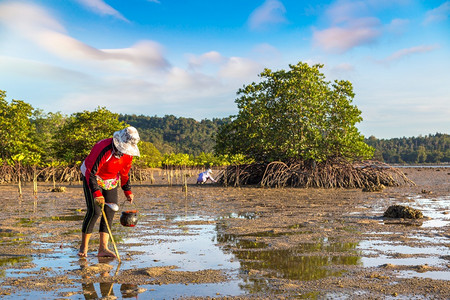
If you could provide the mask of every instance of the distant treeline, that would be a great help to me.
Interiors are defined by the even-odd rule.
[[[212,154],[215,143],[215,135],[221,125],[230,121],[230,118],[215,118],[211,120],[206,119],[199,121],[192,118],[176,117],[172,115],[167,115],[163,117],[136,115],[119,115],[119,120],[125,122],[138,129],[141,139],[145,141],[150,142],[162,153],[184,153],[192,155],[198,155],[203,152]]]
[[[375,158],[388,163],[412,164],[437,163],[450,163],[450,134],[445,134],[437,133],[428,135],[416,137],[407,137],[387,139],[378,139],[372,136],[364,141],[375,149]]]
[[[150,142],[162,153],[183,153],[195,155],[202,153],[211,153],[215,144],[215,135],[220,126],[230,121],[230,118],[215,118],[211,120],[206,119],[199,121],[191,118],[177,117],[169,115],[163,117],[136,115],[120,115],[118,119],[134,126],[139,130],[142,140]],[[378,139],[373,136],[365,139],[366,143],[375,149],[375,158],[386,163],[406,163],[410,164],[419,163],[450,163],[450,135],[446,134],[437,133],[428,135],[416,137],[407,137],[387,139]]]

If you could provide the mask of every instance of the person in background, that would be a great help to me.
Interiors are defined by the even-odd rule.
[[[212,182],[216,182],[216,181],[211,175],[213,170],[209,169],[207,171],[200,173],[197,179],[197,184],[205,184],[208,179],[212,181]]]
[[[140,153],[137,145],[140,139],[137,129],[130,126],[114,133],[112,138],[102,140],[96,143],[84,161],[81,167],[84,193],[87,207],[87,211],[82,226],[82,238],[78,256],[83,257],[87,257],[88,247],[89,241],[98,218],[102,215],[102,209],[103,205],[108,224],[111,224],[115,212],[109,207],[104,205],[104,203],[118,203],[118,194],[117,189],[120,184],[127,200],[132,202],[134,198],[129,181],[129,174],[132,164],[133,156],[139,156]],[[109,236],[106,222],[102,216],[100,223],[99,232],[99,240],[98,257],[115,257],[116,255],[108,249]]]

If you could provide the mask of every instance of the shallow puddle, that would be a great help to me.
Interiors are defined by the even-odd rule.
[[[326,239],[322,239],[314,243],[302,243],[289,250],[273,250],[267,243],[251,241],[256,237],[276,237],[282,235],[271,231],[237,236],[224,234],[224,218],[213,219],[199,216],[185,216],[157,215],[153,216],[143,216],[138,228],[126,228],[114,224],[115,239],[119,244],[119,252],[122,258],[121,265],[115,260],[108,262],[112,267],[109,276],[119,271],[176,265],[178,271],[196,271],[209,269],[223,270],[231,280],[222,283],[143,285],[130,289],[120,284],[105,283],[75,284],[75,288],[61,289],[57,293],[74,299],[83,293],[89,300],[113,295],[121,297],[138,290],[142,297],[159,298],[235,296],[271,289],[264,280],[256,279],[250,275],[259,274],[258,278],[271,277],[300,280],[312,280],[332,276],[340,276],[345,271],[333,270],[332,266],[358,265],[362,264],[357,248],[357,243],[341,243]],[[29,263],[26,268],[9,268],[3,276],[19,278],[44,271],[57,275],[67,275],[71,279],[79,279],[74,272],[80,269],[84,260],[79,260],[72,247],[58,246],[52,243],[33,243],[32,247],[42,250],[42,254],[5,260],[10,265],[24,263]],[[42,292],[17,292],[16,297],[42,297]],[[86,263],[92,265],[98,263],[99,259],[90,254]],[[139,237],[133,237],[134,231],[139,229]]]
[[[233,213],[235,212],[231,213],[221,216],[220,219],[234,218],[247,219],[249,220],[258,218],[259,217],[256,213],[252,212],[238,213]]]
[[[395,241],[383,239],[383,235],[389,236],[395,233],[390,232],[372,232],[371,234],[379,236],[372,239],[364,240],[359,243],[358,247],[364,256],[361,260],[364,267],[378,267],[388,264],[393,267],[400,266],[396,276],[403,277],[416,277],[445,280],[450,280],[450,274],[448,258],[450,254],[450,250],[448,242],[448,237],[437,235],[432,237],[433,231],[426,230],[426,236],[420,228],[434,228],[438,229],[450,225],[450,214],[448,214],[450,207],[450,197],[448,196],[433,198],[428,195],[419,195],[414,197],[409,197],[407,201],[398,204],[412,207],[421,210],[427,219],[415,225],[417,229],[413,230],[409,235],[399,234],[399,240]],[[420,268],[422,266],[432,267],[440,270],[424,270]],[[405,224],[398,222],[388,224],[404,227]],[[403,239],[412,244],[407,246]],[[404,270],[405,266],[414,270]],[[377,211],[376,214],[382,214],[382,211]]]
[[[241,288],[236,289],[236,285],[227,283],[219,284],[194,284],[190,285],[180,284],[170,284],[158,286],[152,285],[147,285],[137,286],[126,284],[96,283],[95,284],[85,285],[82,286],[84,297],[86,299],[100,299],[110,297],[126,298],[157,299],[175,299],[183,297],[217,297],[225,295],[242,294]],[[76,297],[73,299],[77,299],[80,297]]]
[[[124,244],[135,245],[127,247],[127,251],[134,253],[131,261],[123,261],[120,267],[121,270],[130,269],[155,267],[172,265],[177,266],[177,271],[196,271],[208,269],[224,270],[234,278],[224,283],[188,284],[144,285],[139,287],[147,290],[143,296],[156,299],[167,298],[189,297],[193,296],[202,297],[215,297],[219,295],[234,296],[244,294],[240,286],[244,283],[239,279],[237,271],[241,265],[234,259],[233,255],[225,253],[217,244],[216,222],[212,219],[196,216],[175,216],[165,215],[163,216],[154,216],[155,221],[163,222],[163,226],[153,226],[151,220],[142,223],[140,229],[140,237],[124,237]]]
[[[0,267],[6,266],[10,267],[20,263],[24,263],[31,262],[32,260],[32,258],[28,256],[13,256],[15,257],[0,258]],[[6,276],[6,272],[5,272],[2,277],[5,276]]]
[[[418,209],[422,211],[424,215],[430,219],[424,221],[422,227],[441,227],[446,226],[450,224],[450,216],[449,212],[450,208],[450,197],[448,196],[434,198],[427,196],[419,195],[411,199],[415,202],[413,202]],[[406,203],[403,205],[407,205]]]
[[[408,200],[397,204],[401,205],[408,206],[419,210],[423,212],[424,218],[423,220],[418,220],[419,226],[425,228],[438,227],[442,227],[450,225],[450,196],[445,196],[433,198],[428,195],[419,195],[412,197],[407,197]],[[377,207],[374,212],[380,215],[384,214],[383,207]]]
[[[267,277],[277,277],[296,280],[312,280],[319,279],[331,276],[339,276],[344,272],[332,270],[330,267],[342,265],[356,265],[361,264],[357,250],[356,252],[357,243],[347,243],[331,242],[327,239],[322,239],[315,243],[300,243],[287,250],[271,249],[270,244],[254,240],[260,237],[278,237],[284,235],[301,234],[300,232],[274,233],[273,231],[263,232],[256,232],[252,234],[238,235],[223,234],[219,230],[218,235],[218,242],[222,243],[240,262],[241,266],[240,268],[242,273],[260,273]]]
[[[140,293],[144,293],[141,297],[159,299],[197,296],[202,297],[216,297],[220,295],[234,296],[246,293],[242,289],[243,282],[238,275],[240,264],[235,258],[233,254],[224,252],[217,244],[216,222],[212,219],[195,216],[174,216],[166,215],[153,217],[157,221],[165,220],[163,226],[152,226],[152,220],[143,221],[138,228],[126,228],[119,225],[114,225],[115,239],[119,246],[119,252],[122,258],[121,264],[116,260],[106,262],[112,266],[112,270],[103,275],[112,276],[116,271],[120,271],[173,265],[177,267],[176,271],[196,271],[208,269],[222,270],[232,277],[229,281],[221,283],[189,284],[142,285],[131,288],[125,284],[115,284],[106,282],[87,284],[75,284],[74,288],[57,290],[59,295],[64,295],[68,298],[78,299],[81,294],[87,299],[96,299],[109,296],[123,297],[136,296]],[[58,246],[52,243],[33,243],[32,248],[41,249],[42,253],[38,255],[17,257],[0,259],[0,266],[8,266],[7,270],[0,274],[3,277],[21,278],[42,272],[49,272],[56,276],[68,274],[69,279],[79,279],[75,271],[80,270],[83,264],[94,265],[100,262],[99,258],[93,257],[91,252],[87,260],[80,260],[72,247]],[[13,295],[20,298],[45,298],[50,295],[44,292],[36,291],[19,291]],[[139,230],[139,236],[144,233],[143,237],[133,238],[133,230]],[[65,218],[65,216],[51,219],[57,221]],[[25,224],[29,224],[30,220],[26,218]],[[5,237],[12,235],[4,232]]]
[[[278,278],[305,281],[341,276],[356,266],[375,268],[388,264],[396,266],[420,266],[427,265],[435,269],[423,272],[410,269],[394,270],[397,277],[421,277],[446,280],[450,280],[449,262],[450,250],[447,236],[442,235],[442,227],[450,225],[450,215],[442,213],[449,210],[450,197],[432,199],[421,195],[410,199],[404,204],[421,210],[430,218],[404,236],[404,225],[389,225],[384,232],[371,232],[364,236],[358,234],[356,242],[343,242],[336,238],[317,238],[301,240],[302,235],[312,235],[313,231],[302,223],[281,226],[278,230],[256,230],[252,233],[237,235],[227,233],[227,222],[252,220],[260,221],[264,212],[228,213],[216,218],[196,215],[160,214],[142,214],[136,228],[122,227],[116,220],[112,229],[122,260],[120,265],[117,260],[107,261],[112,269],[104,274],[94,274],[94,283],[86,284],[75,282],[72,287],[65,287],[51,292],[18,290],[11,298],[39,298],[95,299],[114,296],[121,298],[137,297],[153,299],[188,297],[221,297],[273,292],[269,278]],[[86,261],[78,258],[74,245],[64,245],[59,242],[43,243],[44,238],[53,236],[51,230],[41,232],[35,241],[23,242],[20,234],[10,231],[0,231],[1,242],[6,245],[31,247],[40,251],[35,254],[0,258],[1,276],[17,278],[37,276],[42,273],[53,276],[65,276],[73,280],[81,280],[81,275],[76,272],[87,265],[92,266],[100,262],[92,250]],[[130,285],[108,282],[107,276],[114,276],[116,272],[166,266],[176,266],[176,271],[222,270],[230,279],[221,283],[195,283]],[[84,214],[79,210],[60,212],[53,217],[35,218],[22,214],[13,223],[18,227],[25,227],[27,234],[32,231],[28,227],[49,225],[63,227],[62,236],[78,234],[79,229],[74,224],[81,224]],[[295,241],[303,241],[284,249],[275,248],[271,243],[274,239],[299,238]],[[398,241],[392,241],[392,226],[400,226]],[[318,297],[318,292],[310,294],[310,298]],[[72,227],[65,228],[65,222],[70,223]],[[347,232],[355,229],[342,227]],[[99,241],[92,239],[92,245]],[[333,297],[340,294],[327,294]]]
[[[216,226],[214,222],[211,224],[198,224],[197,221],[214,221],[195,216],[175,217],[171,222],[172,224],[164,229],[157,227],[153,228],[149,227],[143,228],[145,237],[133,238],[127,238],[123,241],[127,244],[137,244],[137,246],[129,247],[128,251],[144,252],[133,257],[133,261],[137,259],[140,267],[150,267],[168,265],[175,265],[184,271],[194,271],[204,269],[235,269],[239,267],[239,263],[235,262],[232,255],[226,254],[216,245]]]
[[[449,271],[428,271],[425,273],[421,273],[413,271],[404,271],[400,272],[400,277],[413,278],[411,277],[427,278],[437,280],[450,280],[450,276]]]

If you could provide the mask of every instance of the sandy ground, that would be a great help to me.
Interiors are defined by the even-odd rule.
[[[135,183],[133,189],[141,215],[192,214],[207,216],[215,220],[218,232],[216,244],[235,256],[240,263],[239,278],[251,286],[241,295],[227,298],[283,299],[288,298],[325,299],[341,298],[362,299],[450,299],[450,280],[440,280],[417,276],[399,276],[403,270],[418,274],[430,272],[450,274],[450,226],[425,227],[402,220],[383,220],[382,215],[389,205],[410,202],[417,196],[450,201],[450,168],[404,168],[404,172],[417,185],[387,188],[381,192],[369,193],[354,189],[265,189],[254,187],[222,187],[210,184],[198,186],[194,184],[195,177],[190,177],[186,195],[180,183],[168,186],[162,174],[156,176],[156,184]],[[79,267],[64,274],[57,272],[50,266],[33,271],[33,257],[45,256],[56,248],[65,249],[74,257],[79,246],[81,218],[84,214],[84,201],[80,185],[65,185],[66,191],[62,193],[51,192],[51,185],[41,184],[36,198],[31,193],[31,186],[25,186],[23,198],[18,198],[16,186],[0,185],[0,202],[3,210],[0,219],[0,283],[0,295],[14,297],[20,290],[61,291],[76,284],[91,285],[95,283],[118,283],[127,288],[122,294],[131,296],[146,292],[141,285],[162,285],[175,283],[196,284],[224,282],[231,279],[226,270],[205,269],[193,272],[177,270],[177,266],[166,265],[162,267],[113,270],[107,259],[91,265],[82,259],[73,259]],[[426,264],[400,265],[385,263],[379,258],[379,264],[368,267],[361,263],[361,259],[376,257],[393,257],[392,253],[361,251],[358,245],[362,240],[391,242],[414,248],[438,247],[444,249],[438,258],[446,261],[446,265],[436,266]],[[126,253],[122,259],[133,260],[133,253],[126,252],[127,245],[121,245],[122,252]],[[4,276],[10,269],[19,270],[20,276]],[[401,254],[406,258],[424,257],[422,253]],[[60,292],[60,298],[75,297],[72,292]],[[446,216],[450,211],[450,203],[439,212]],[[155,221],[152,226],[166,226],[165,221]],[[95,255],[95,238],[91,246],[90,256]]]

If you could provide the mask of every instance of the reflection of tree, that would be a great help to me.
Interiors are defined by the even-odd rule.
[[[315,280],[330,276],[339,276],[340,272],[327,269],[322,267],[337,265],[355,265],[359,262],[359,257],[353,256],[332,256],[310,255],[304,255],[306,253],[298,249],[290,250],[241,250],[233,251],[233,254],[241,261],[241,268],[249,270],[264,270],[268,273],[270,277],[281,277],[286,279],[303,280]]]
[[[0,267],[7,266],[12,266],[19,263],[28,263],[32,261],[32,258],[27,256],[13,256],[11,257],[1,258],[0,261]]]
[[[263,274],[262,277],[249,276],[242,288],[252,293],[265,291],[270,289],[269,282],[270,278],[280,278],[306,281],[319,279],[331,276],[340,276],[343,271],[339,270],[332,270],[331,266],[354,265],[361,264],[360,259],[356,250],[358,243],[344,243],[333,241],[322,240],[314,243],[301,243],[296,245],[289,249],[267,249],[267,244],[262,242],[254,242],[256,236],[271,236],[267,233],[260,233],[241,235],[233,235],[223,233],[223,225],[218,225],[217,241],[225,246],[239,261],[242,274]],[[279,233],[272,237],[281,236]]]

